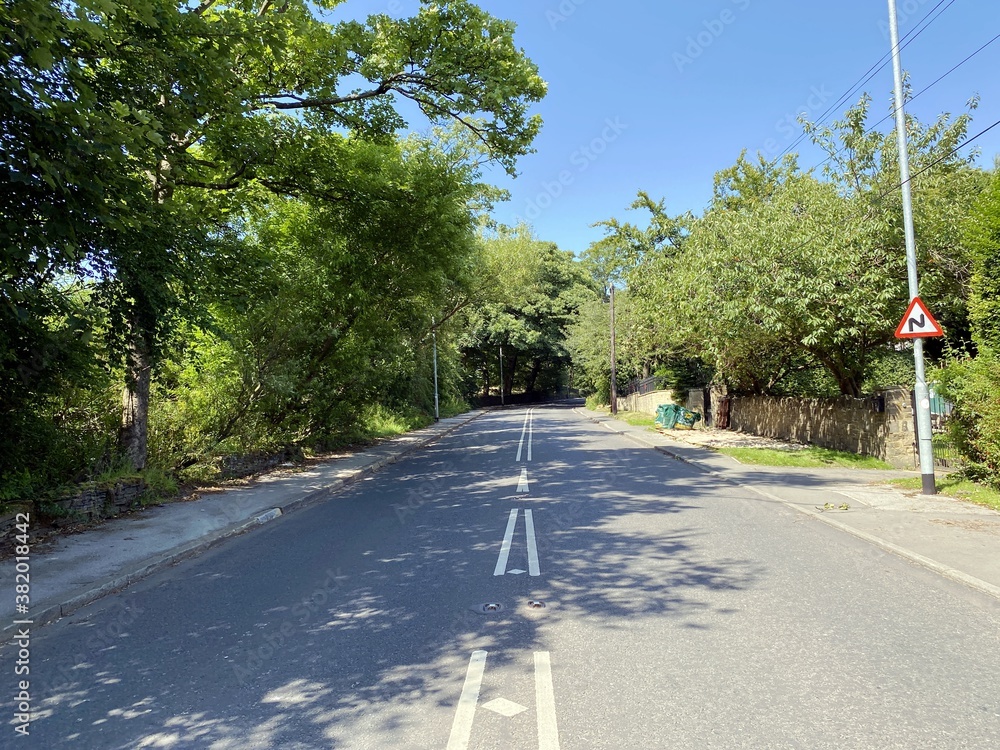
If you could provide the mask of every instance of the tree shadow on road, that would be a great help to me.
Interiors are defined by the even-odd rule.
[[[491,670],[517,666],[531,650],[547,650],[561,624],[576,622],[593,632],[631,630],[667,620],[682,628],[712,628],[704,613],[738,612],[743,595],[766,573],[760,563],[737,554],[727,546],[726,527],[756,522],[752,508],[719,494],[716,484],[691,468],[639,447],[608,450],[600,433],[588,429],[548,433],[537,446],[530,493],[517,495],[510,457],[478,448],[487,440],[510,436],[516,414],[486,417],[477,433],[460,432],[329,501],[224,546],[54,627],[37,641],[38,709],[32,731],[43,747],[69,743],[81,748],[323,748],[338,747],[421,748],[445,746],[471,652],[488,650]],[[500,542],[511,508],[522,510],[508,569],[527,567],[523,510],[532,509],[542,575],[493,575]],[[475,607],[488,601],[504,605],[498,613],[484,614]],[[545,609],[531,610],[528,599],[545,601]],[[309,529],[320,539],[302,540]]]

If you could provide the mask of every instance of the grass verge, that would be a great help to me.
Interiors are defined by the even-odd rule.
[[[653,428],[655,425],[655,417],[643,413],[619,411],[615,418],[634,426],[643,426]]]
[[[643,426],[651,429],[655,429],[655,417],[644,413],[625,411],[621,410],[613,417],[618,420],[623,421],[633,426]],[[587,408],[592,411],[601,412],[610,416],[610,409],[607,405],[593,407],[588,404]]]
[[[948,475],[936,478],[936,486],[939,494],[967,501],[1000,511],[1000,492],[989,487],[974,482],[959,475]],[[920,477],[890,480],[884,483],[904,489],[920,491],[922,487],[922,481]]]
[[[715,447],[714,450],[734,458],[744,464],[803,468],[836,467],[863,469],[889,470],[894,468],[880,459],[832,449],[811,446],[799,450],[789,451],[773,449],[754,448]]]

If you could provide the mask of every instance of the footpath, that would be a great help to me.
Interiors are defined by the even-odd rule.
[[[278,472],[259,477],[242,486],[228,487],[203,494],[196,499],[153,506],[106,522],[82,533],[47,540],[31,550],[30,561],[30,610],[15,614],[14,584],[16,571],[14,558],[0,561],[0,626],[0,644],[8,640],[17,632],[13,620],[30,620],[35,628],[67,615],[96,600],[186,558],[198,554],[225,539],[247,531],[292,510],[328,499],[331,494],[427,445],[484,414],[485,409],[438,421],[434,425],[393,438],[366,450],[319,462],[302,470]]]
[[[919,476],[917,472],[820,468],[815,469],[745,465],[732,458],[712,450],[707,446],[735,441],[744,444],[760,443],[760,439],[724,431],[676,431],[673,436],[612,419],[608,414],[577,408],[579,414],[634,442],[701,469],[709,475],[755,494],[763,500],[780,503],[965,585],[1000,600],[1000,512],[957,499],[940,496],[927,496],[878,483],[889,479]]]

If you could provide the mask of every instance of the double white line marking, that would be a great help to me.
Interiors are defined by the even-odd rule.
[[[464,685],[453,724],[447,750],[468,750],[477,706],[482,684],[488,652],[483,650],[473,652],[471,657]],[[550,656],[549,652],[534,652],[536,712],[539,750],[559,750],[559,744]]]
[[[508,522],[493,576],[501,576],[506,574],[507,565],[517,521],[519,510],[515,508],[510,511]],[[539,576],[540,574],[532,509],[524,510],[529,573],[530,576]]]

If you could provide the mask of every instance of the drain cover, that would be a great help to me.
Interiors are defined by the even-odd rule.
[[[528,607],[534,609],[541,609],[546,607],[545,603],[541,601],[532,600],[528,602]]]

